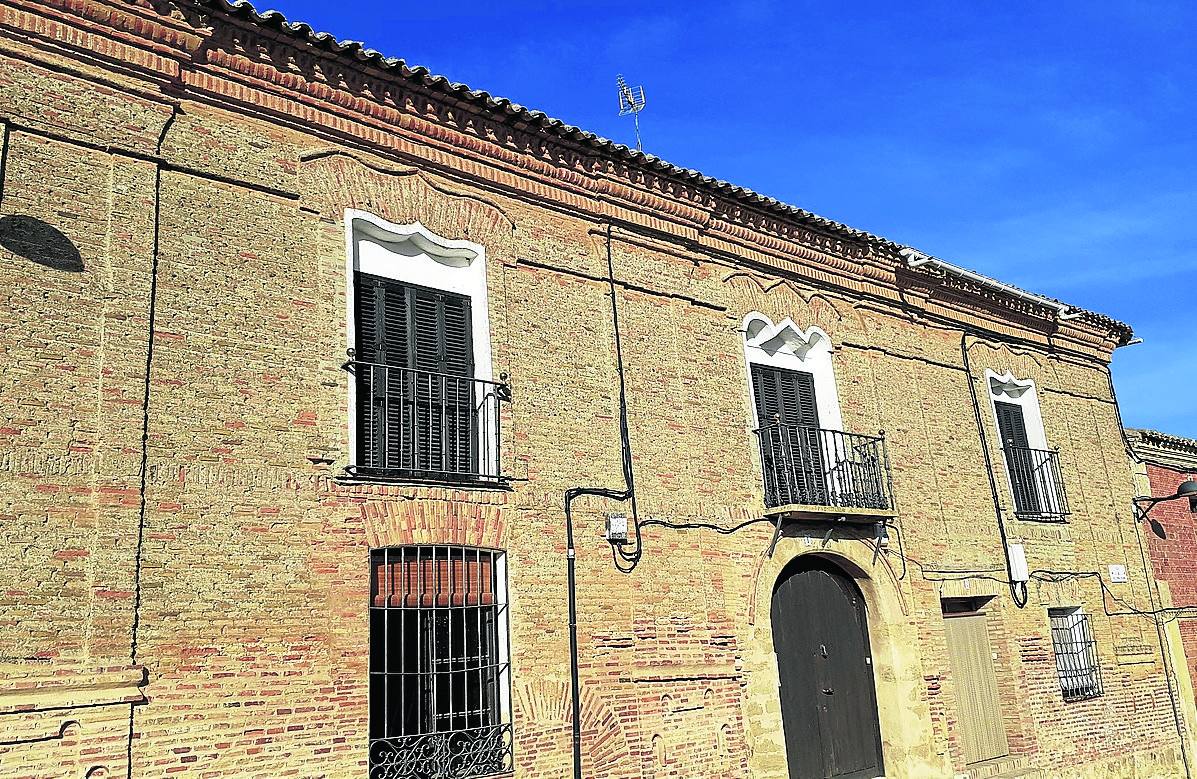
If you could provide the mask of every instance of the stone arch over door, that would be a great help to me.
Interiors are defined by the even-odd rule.
[[[744,654],[746,681],[746,736],[750,750],[749,767],[751,776],[772,779],[789,779],[779,686],[780,678],[774,646],[770,609],[774,586],[792,564],[804,555],[817,555],[821,565],[833,565],[850,578],[863,597],[867,620],[883,758],[888,776],[928,776],[951,775],[951,766],[936,745],[920,650],[921,639],[910,602],[912,595],[906,579],[900,581],[886,554],[877,555],[870,541],[862,538],[833,538],[824,542],[825,528],[812,526],[789,529],[778,542],[772,556],[762,558],[756,574]]]

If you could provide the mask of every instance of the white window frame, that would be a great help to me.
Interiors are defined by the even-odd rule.
[[[1048,608],[1048,615],[1057,677],[1063,694],[1067,697],[1071,694],[1071,700],[1082,700],[1098,697],[1104,694],[1099,661],[1097,654],[1096,636],[1092,631],[1092,621],[1081,606],[1060,606]],[[1055,639],[1056,629],[1053,624],[1053,619],[1074,617],[1085,616],[1086,621],[1076,620],[1068,629],[1073,646],[1068,652],[1076,664],[1076,668],[1067,668],[1067,662],[1062,662],[1060,649]]]
[[[758,365],[812,374],[819,428],[824,430],[843,431],[843,426],[832,358],[834,349],[830,336],[816,325],[801,330],[788,316],[776,325],[768,316],[755,310],[744,317],[740,331],[743,337],[746,375],[752,429],[756,431],[767,425],[769,420],[759,420],[755,399],[752,365]],[[835,490],[843,486],[835,475],[842,454],[836,446],[822,449],[821,476],[830,490]]]
[[[788,316],[776,325],[765,314],[755,311],[744,317],[740,331],[743,337],[747,387],[749,393],[752,428],[759,429],[763,423],[757,417],[752,371],[754,364],[809,373],[813,376],[817,412],[821,429],[843,430],[843,426],[832,360],[833,348],[832,341],[826,332],[814,325],[802,331]]]
[[[470,298],[472,348],[475,379],[493,380],[486,270],[486,254],[483,246],[467,240],[445,238],[430,231],[420,223],[396,224],[364,210],[346,209],[345,218],[347,348],[357,355],[355,309],[356,294],[355,273],[359,271],[403,283],[456,294]],[[359,464],[355,381],[349,381],[349,462],[351,467]],[[490,451],[491,462],[498,463],[497,438],[492,430],[489,441],[479,443]]]
[[[1033,449],[1046,450],[1050,448],[1047,440],[1038,398],[1036,382],[1031,379],[1018,379],[1010,372],[999,374],[987,368],[984,373],[992,418],[1007,475],[1008,494],[1011,506],[1017,506],[1011,469],[1005,450],[1006,442],[1001,440],[996,403],[1003,402],[1018,406],[1022,411],[1029,447]],[[1044,492],[1044,485],[1037,479],[1032,483],[1038,495],[1041,506],[1052,505],[1052,498]]]

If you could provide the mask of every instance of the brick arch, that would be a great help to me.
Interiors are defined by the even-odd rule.
[[[850,302],[840,297],[806,289],[792,280],[767,277],[745,271],[738,270],[725,275],[722,279],[734,302],[729,306],[735,310],[754,310],[766,313],[775,319],[790,317],[803,326],[815,325],[825,330],[838,342],[846,333],[859,333],[864,327],[859,310]]]
[[[500,505],[464,502],[450,499],[438,500],[410,500],[401,498],[372,501],[361,504],[360,511],[367,542],[371,548],[417,544],[445,544],[500,549],[506,549],[506,516]]]
[[[516,224],[500,204],[484,196],[463,190],[439,179],[420,169],[334,149],[317,149],[301,155],[301,201],[303,205],[339,222],[343,220],[345,208],[354,208],[367,211],[395,224],[421,223],[433,232],[451,239],[466,239],[485,246],[490,257],[502,260],[511,259]]]
[[[581,692],[583,776],[593,779],[630,779],[640,776],[640,765],[635,756],[635,746],[614,709],[600,691],[604,683],[583,683]],[[567,764],[572,758],[571,704],[568,680],[533,680],[521,682],[517,679],[513,693],[516,714],[515,733],[517,749],[521,743],[543,751],[551,743],[561,745],[559,760]]]

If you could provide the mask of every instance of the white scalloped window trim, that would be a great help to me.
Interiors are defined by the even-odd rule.
[[[743,335],[747,377],[750,400],[752,396],[751,365],[756,364],[810,373],[814,378],[816,401],[821,427],[839,430],[843,427],[832,361],[833,345],[827,333],[817,326],[802,329],[789,317],[775,323],[765,313],[751,312],[744,318],[741,330]],[[751,402],[753,427],[760,427],[756,417],[755,402]]]

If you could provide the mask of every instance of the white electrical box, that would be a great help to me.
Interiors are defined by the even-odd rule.
[[[626,515],[608,515],[606,519],[605,533],[605,537],[607,541],[613,544],[626,544],[628,541],[628,521]]]
[[[1127,583],[1128,579],[1127,570],[1125,565],[1118,564],[1109,565],[1109,575],[1111,583]]]
[[[1016,582],[1027,582],[1029,579],[1029,573],[1024,546],[1021,544],[1008,544],[1008,551],[1011,581]]]

